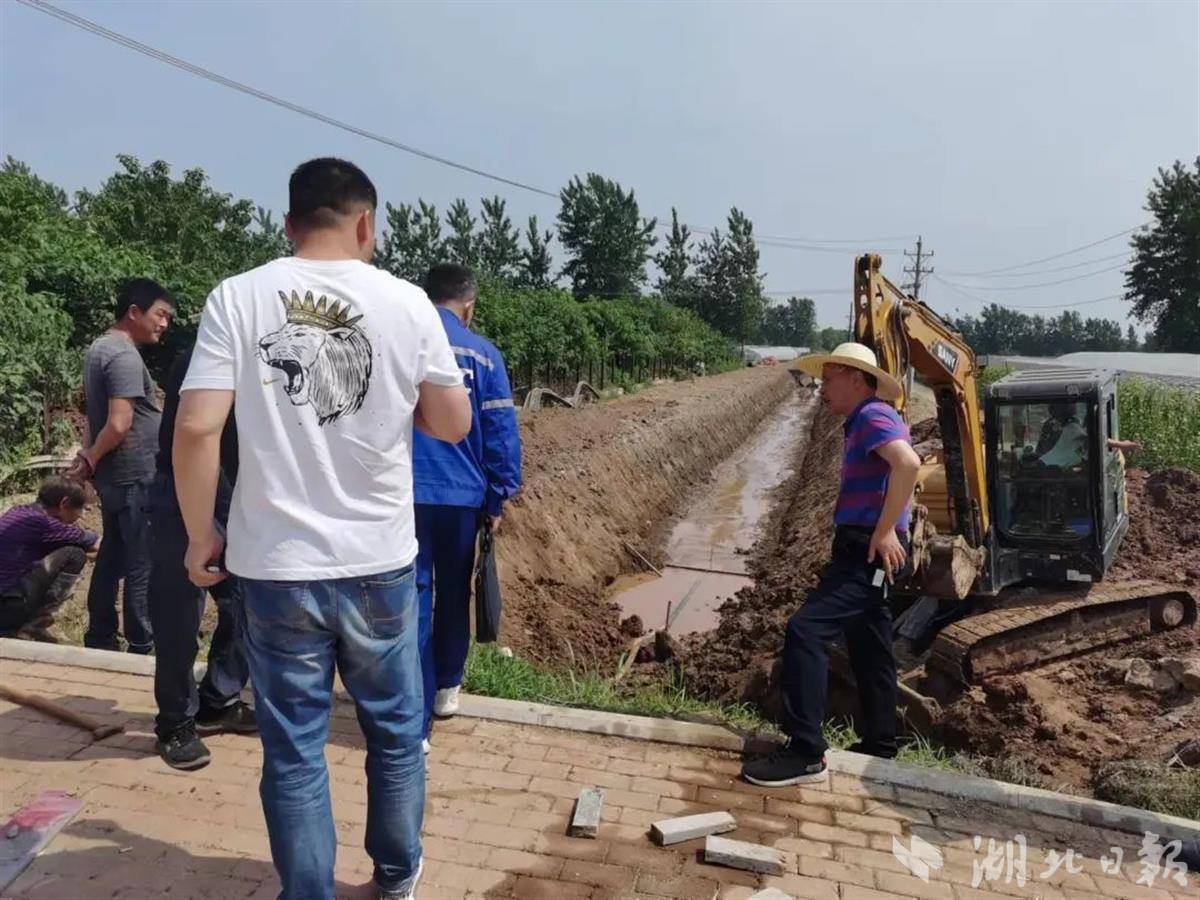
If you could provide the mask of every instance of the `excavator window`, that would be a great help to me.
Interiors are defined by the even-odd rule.
[[[999,495],[995,500],[999,529],[1015,537],[1036,537],[1083,538],[1092,531],[1091,497],[1088,481],[1088,448],[1087,405],[1082,402],[1050,402],[1046,403],[1003,403],[997,407],[999,432],[997,468]]]

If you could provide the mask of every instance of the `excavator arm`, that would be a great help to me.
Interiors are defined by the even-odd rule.
[[[879,366],[905,385],[905,395],[894,404],[905,417],[914,373],[934,391],[943,449],[946,489],[953,511],[952,534],[961,537],[961,542],[943,537],[938,547],[914,533],[914,541],[928,544],[928,561],[934,568],[949,566],[956,570],[952,592],[963,597],[982,566],[989,522],[983,434],[977,387],[978,365],[973,351],[947,323],[925,305],[905,294],[880,272],[881,256],[867,253],[856,260],[853,317],[855,340],[874,349]],[[949,589],[950,583],[942,582],[943,588]]]

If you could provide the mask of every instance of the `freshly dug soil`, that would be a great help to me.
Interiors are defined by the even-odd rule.
[[[500,640],[522,655],[549,664],[573,663],[610,669],[630,639],[619,629],[619,609],[606,598],[606,589],[619,575],[643,568],[624,545],[626,541],[655,562],[674,518],[683,508],[690,493],[706,482],[712,472],[796,386],[783,367],[758,367],[687,382],[663,384],[626,398],[578,409],[549,409],[521,417],[525,487],[522,498],[511,504],[496,541],[505,609]]]
[[[1053,786],[1088,793],[1099,768],[1117,760],[1146,760],[1161,766],[1186,740],[1200,734],[1200,696],[1180,688],[1162,692],[1137,690],[1116,677],[1107,663],[1123,658],[1200,657],[1200,628],[1187,628],[1133,641],[974,686],[945,709],[933,735],[949,747],[979,755],[1001,757],[1013,766],[1039,773]],[[780,487],[772,527],[752,550],[751,571],[757,582],[720,608],[720,628],[687,641],[684,668],[691,690],[726,702],[758,702],[770,714],[769,677],[782,643],[784,627],[827,560],[841,443],[837,419],[822,410],[814,420],[811,439],[792,477]],[[1131,523],[1112,577],[1156,579],[1200,591],[1200,565],[1194,550],[1200,543],[1200,475],[1179,469],[1154,473],[1130,470],[1127,479]],[[940,445],[935,419],[913,425],[914,440],[930,453]]]
[[[671,520],[684,506],[688,495],[706,482],[712,469],[730,454],[796,386],[783,367],[759,367],[683,382],[662,383],[633,395],[575,410],[558,408],[520,414],[525,489],[521,497],[508,505],[496,542],[504,608],[500,641],[520,654],[550,665],[577,664],[610,670],[630,639],[619,631],[619,609],[607,600],[607,586],[620,575],[643,568],[624,546],[625,541],[654,561],[668,533]],[[86,624],[86,593],[93,566],[89,561],[83,583],[55,619],[62,640],[79,644]],[[81,525],[100,532],[99,509],[94,507]],[[209,604],[206,627],[215,621],[214,605]]]
[[[1170,758],[1175,749],[1200,733],[1200,695],[1180,689],[1161,692],[1136,689],[1124,683],[1108,664],[1126,658],[1200,657],[1200,629],[1186,628],[1125,643],[1014,675],[990,679],[966,692],[944,711],[938,723],[938,737],[950,748],[1022,762],[1048,777],[1052,783],[1084,791],[1091,785],[1094,773],[1106,763],[1119,760],[1146,760],[1161,764]]]
[[[1200,544],[1200,474],[1182,469],[1167,469],[1150,474],[1134,468],[1126,473],[1130,524],[1114,567],[1114,578],[1148,578],[1185,586],[1200,600],[1200,559],[1196,551]]]

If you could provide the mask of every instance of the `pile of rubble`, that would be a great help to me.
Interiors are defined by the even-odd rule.
[[[1200,657],[1166,657],[1150,660],[1134,657],[1107,662],[1107,669],[1113,677],[1131,688],[1169,694],[1181,690],[1193,693],[1200,693]]]

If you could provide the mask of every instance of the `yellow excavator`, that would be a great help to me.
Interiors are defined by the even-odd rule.
[[[960,686],[1115,642],[1197,622],[1197,604],[1191,593],[1177,586],[1147,581],[1122,581],[1106,578],[1129,523],[1125,494],[1123,456],[1109,442],[1117,436],[1118,415],[1115,371],[1070,368],[1015,372],[988,386],[981,413],[977,379],[983,368],[960,334],[926,305],[905,294],[881,273],[881,256],[869,253],[855,260],[853,338],[875,350],[879,365],[905,385],[905,395],[894,404],[906,419],[915,376],[933,391],[942,450],[924,458],[914,498],[912,532],[914,573],[896,592],[901,614],[921,601],[925,606],[923,676],[945,678]]]

